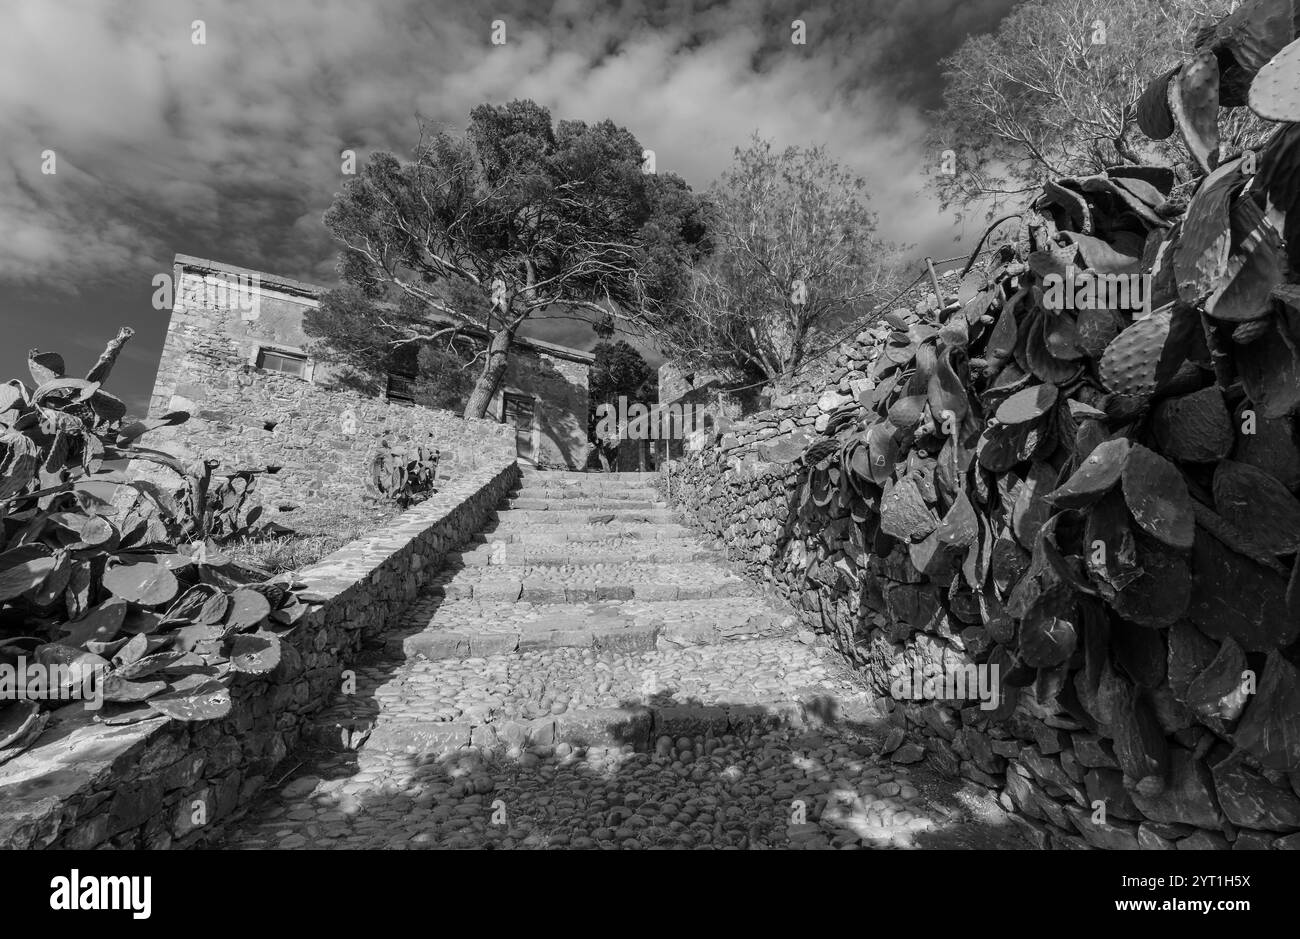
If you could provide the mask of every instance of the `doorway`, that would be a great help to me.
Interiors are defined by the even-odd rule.
[[[503,394],[502,422],[515,426],[517,458],[535,463],[535,457],[533,441],[534,399],[530,396],[507,393]]]

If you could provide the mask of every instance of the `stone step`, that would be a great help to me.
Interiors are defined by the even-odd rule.
[[[597,514],[612,511],[641,511],[662,510],[667,508],[667,502],[650,500],[638,501],[629,499],[609,500],[600,500],[588,498],[561,499],[510,497],[505,500],[504,508],[510,510],[582,512]]]
[[[496,526],[469,539],[470,544],[488,543],[538,544],[581,543],[613,543],[619,541],[650,543],[664,541],[695,541],[696,535],[688,526],[677,524],[663,524],[652,526],[641,524],[576,525],[570,526],[555,524],[530,524],[519,521],[507,514]]]
[[[615,487],[606,489],[585,487],[569,489],[550,486],[525,486],[514,491],[511,497],[525,499],[568,500],[602,500],[614,502],[630,501],[635,502],[650,502],[663,501],[663,497],[659,490],[651,487]]]
[[[519,484],[524,486],[543,487],[557,490],[572,491],[587,489],[655,489],[665,482],[664,478],[657,473],[631,473],[615,474],[587,473],[562,476],[558,474],[546,473],[533,474],[523,473],[519,478]]]
[[[819,656],[814,649],[776,638],[704,648],[632,653],[575,648],[479,656],[468,660],[410,661],[398,676],[384,667],[361,667],[355,693],[341,696],[319,717],[315,736],[333,741],[333,746],[389,749],[404,752],[435,753],[471,744],[484,748],[556,744],[652,746],[658,736],[718,737],[775,727],[880,720],[868,692]]]
[[[659,473],[630,470],[609,473],[596,471],[587,472],[580,470],[541,470],[528,466],[520,466],[520,475],[527,479],[543,479],[567,481],[596,479],[603,480],[652,480],[659,479]]]
[[[398,722],[379,721],[367,734],[352,726],[349,736],[357,748],[432,757],[445,755],[472,745],[487,751],[513,747],[546,747],[566,743],[575,747],[619,747],[630,745],[637,752],[651,751],[659,737],[699,736],[717,738],[727,734],[748,735],[784,728],[803,728],[810,724],[802,701],[777,701],[751,705],[659,707],[621,707],[581,709],[554,716],[521,721],[507,720],[477,724],[466,721],[411,720]]]
[[[510,567],[524,565],[551,565],[609,563],[675,563],[720,561],[724,558],[718,551],[705,548],[684,538],[668,540],[608,539],[594,541],[521,543],[497,542],[482,545],[467,551],[447,557],[447,567],[472,566]]]
[[[568,605],[469,600],[447,601],[426,597],[416,602],[407,613],[398,636],[389,640],[389,653],[395,657],[438,659],[474,657],[548,648],[585,648],[668,649],[754,639],[786,634],[795,628],[793,618],[776,614],[763,598],[747,597],[700,600],[685,604],[668,601],[601,601]]]
[[[438,574],[427,590],[448,600],[471,599],[514,602],[519,600],[544,603],[574,603],[601,600],[624,600],[637,599],[662,601],[691,600],[754,595],[755,588],[742,578],[716,566],[687,563],[657,563],[597,564],[583,565],[522,565],[512,568],[467,567]]]
[[[677,521],[676,513],[666,508],[606,508],[596,509],[509,509],[508,516],[513,524],[552,524],[587,525],[596,527],[614,524],[643,526],[673,523]],[[496,515],[499,522],[506,513],[500,509]]]

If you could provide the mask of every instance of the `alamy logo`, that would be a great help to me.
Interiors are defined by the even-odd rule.
[[[78,663],[52,663],[30,662],[20,655],[15,663],[0,662],[0,700],[31,701],[84,701],[86,710],[99,710],[103,704],[103,684],[106,672],[103,666]]]
[[[74,867],[68,876],[56,876],[51,881],[50,907],[54,910],[70,911],[83,910],[129,910],[136,920],[148,919],[151,914],[152,877],[147,875],[119,876],[83,876]]]
[[[208,309],[226,309],[238,311],[248,319],[257,319],[260,303],[260,276],[254,273],[240,274],[225,272],[210,272],[200,279],[189,279],[184,298],[187,305]]]
[[[619,396],[617,404],[603,403],[597,406],[595,413],[597,417],[596,434],[600,439],[647,440],[689,439],[695,434],[707,430],[705,410],[697,405],[674,403],[664,407],[633,402],[629,404],[626,396]]]
[[[1152,280],[1150,274],[1109,274],[1088,270],[1079,271],[1072,265],[1067,265],[1064,274],[1049,273],[1043,277],[1043,303],[1046,308],[1056,311],[1097,309],[1121,310],[1149,314],[1152,310]]]
[[[979,699],[981,710],[994,710],[999,706],[1000,688],[1000,669],[997,664],[979,665],[973,664],[947,668],[932,663],[909,670],[898,666],[891,670],[891,695],[896,700],[962,702]]]

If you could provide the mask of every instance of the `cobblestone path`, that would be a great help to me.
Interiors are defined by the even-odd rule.
[[[873,708],[860,678],[798,627],[795,620],[703,547],[659,500],[651,475],[530,472],[488,529],[415,604],[382,652],[356,668],[356,685],[319,716],[314,743],[290,760],[290,775],[259,797],[213,846],[228,848],[588,848],[615,849],[1026,847],[995,802],[931,773],[912,747],[883,744],[891,728]]]

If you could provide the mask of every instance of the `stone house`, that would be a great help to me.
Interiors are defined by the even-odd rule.
[[[587,456],[587,394],[592,354],[536,340],[516,338],[506,378],[490,405],[486,420],[465,420],[457,413],[412,404],[408,375],[360,376],[350,369],[314,359],[303,326],[304,312],[317,306],[322,287],[220,262],[178,254],[174,259],[172,313],[149,406],[150,417],[181,409],[192,414],[187,423],[151,433],[150,442],[184,457],[217,457],[227,466],[271,466],[274,472],[258,488],[294,494],[298,502],[355,496],[363,491],[370,461],[382,442],[431,445],[441,450],[440,478],[480,464],[485,458],[507,449],[528,464],[582,469]]]

